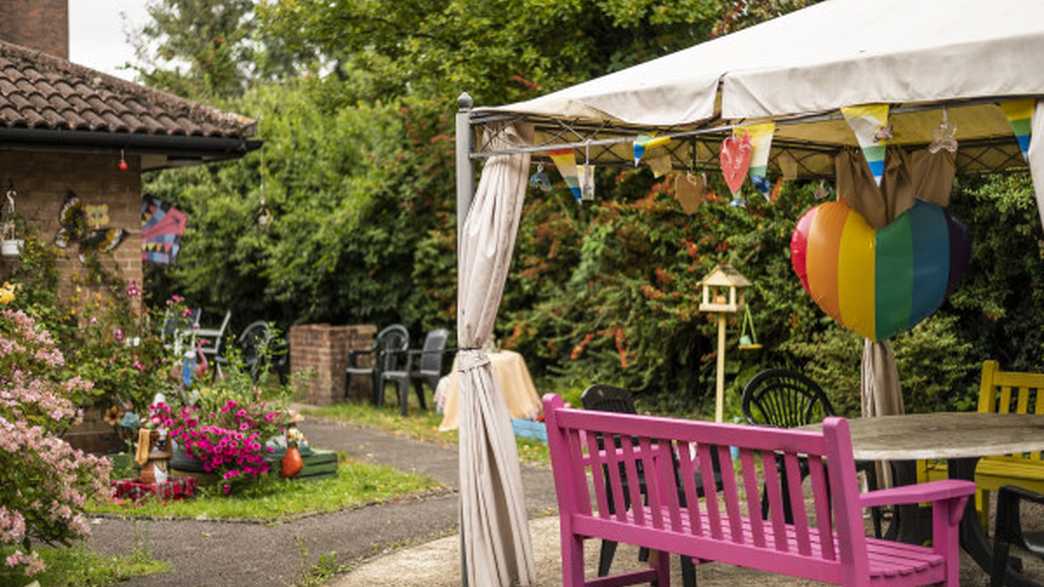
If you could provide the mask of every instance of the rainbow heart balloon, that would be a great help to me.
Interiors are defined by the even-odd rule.
[[[841,202],[830,202],[812,208],[800,218],[791,239],[791,260],[793,269],[817,305],[842,325],[871,340],[884,340],[912,327],[936,311],[967,270],[970,254],[970,240],[966,228],[940,207],[917,200],[914,206],[881,230],[875,231],[860,214]]]

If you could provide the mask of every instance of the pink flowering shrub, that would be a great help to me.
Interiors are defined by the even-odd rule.
[[[7,308],[0,310],[0,546],[7,554],[3,561],[7,567],[22,567],[28,576],[44,570],[43,562],[32,549],[34,541],[55,544],[85,537],[90,531],[82,512],[88,497],[108,491],[109,462],[72,448],[59,436],[79,418],[78,411],[70,398],[91,390],[93,384],[77,377],[63,379],[64,358],[50,334],[25,313]]]

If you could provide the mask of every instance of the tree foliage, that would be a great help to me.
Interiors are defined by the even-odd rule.
[[[417,332],[436,326],[452,326],[456,311],[451,123],[457,94],[467,89],[481,105],[526,99],[674,51],[810,4],[806,0],[736,1],[701,0],[493,1],[263,0],[256,6],[238,46],[276,48],[289,67],[264,70],[256,52],[238,54],[234,77],[202,58],[194,61],[192,45],[172,45],[173,59],[197,64],[200,76],[233,77],[247,92],[226,106],[257,118],[265,147],[238,162],[209,168],[164,172],[149,180],[148,189],[190,211],[190,227],[178,266],[154,282],[217,308],[232,307],[241,322],[260,317],[281,321],[404,322]],[[814,202],[812,184],[787,184],[776,204],[753,200],[747,209],[729,208],[722,199],[707,202],[693,217],[681,213],[670,183],[656,180],[645,170],[599,171],[597,203],[577,207],[563,190],[529,193],[497,332],[501,344],[523,351],[533,370],[556,380],[556,389],[609,381],[640,389],[645,407],[698,412],[712,387],[714,324],[698,311],[699,279],[717,262],[731,262],[752,279],[751,308],[765,350],[748,354],[729,348],[730,399],[756,369],[784,364],[807,371],[828,388],[837,407],[848,414],[858,410],[858,365],[862,341],[828,320],[801,289],[789,266],[788,243],[795,219]],[[957,188],[951,210],[968,224],[975,243],[969,280],[932,318],[894,341],[909,409],[970,408],[980,361],[998,357],[1007,368],[1040,369],[1044,342],[1040,227],[1028,180],[1019,175],[963,181]],[[174,20],[146,33],[144,40],[194,33]],[[266,231],[256,223],[263,196],[275,220]],[[196,0],[210,6],[236,3]],[[733,341],[739,324],[730,324]]]

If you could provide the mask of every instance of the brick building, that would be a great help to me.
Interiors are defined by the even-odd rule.
[[[255,132],[254,121],[135,84],[69,62],[69,0],[0,0],[0,197],[10,190],[17,193],[16,210],[39,239],[54,240],[59,228],[59,213],[69,193],[76,194],[83,206],[108,206],[107,228],[122,229],[126,235],[121,244],[101,256],[103,263],[117,266],[124,280],[142,282],[141,203],[141,175],[145,171],[234,159],[261,145],[251,138]],[[83,423],[65,436],[75,446],[96,452],[119,446],[109,426],[101,421],[99,409],[89,410]],[[58,264],[66,287],[71,274],[80,272],[79,246],[70,242]],[[0,256],[0,281],[18,260]]]
[[[141,175],[145,171],[238,158],[261,144],[251,138],[256,130],[254,121],[119,79],[68,61],[69,32],[68,0],[3,0],[0,4],[0,194],[12,188],[17,194],[17,212],[28,221],[40,238],[53,238],[59,227],[58,214],[68,193],[73,192],[84,205],[108,205],[109,227],[125,229],[126,239],[111,253],[125,280],[142,281],[140,225]],[[69,246],[62,262],[65,275],[79,263],[77,247]],[[0,258],[0,275],[11,261]],[[120,171],[121,161],[126,161],[126,171]]]

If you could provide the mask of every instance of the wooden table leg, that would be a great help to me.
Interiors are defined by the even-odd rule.
[[[993,550],[985,535],[975,508],[975,499],[969,499],[960,527],[960,540],[962,549],[970,555],[983,570],[988,573],[992,570],[993,558]],[[948,471],[950,479],[958,479],[974,481],[975,471],[979,457],[974,458],[952,459],[948,460]],[[1030,579],[1020,573],[1009,563],[1004,584],[1010,587],[1041,587],[1041,584]]]
[[[894,506],[892,521],[884,535],[885,539],[912,544],[922,545],[931,540],[932,522],[931,510],[917,505]],[[913,485],[917,483],[916,461],[889,461],[892,471],[893,482],[895,486]]]

